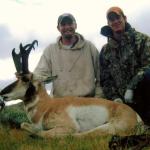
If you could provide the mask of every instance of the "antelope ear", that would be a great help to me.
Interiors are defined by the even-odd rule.
[[[57,78],[57,74],[56,76],[51,76],[46,78],[43,82],[46,84],[50,83],[51,82]]]

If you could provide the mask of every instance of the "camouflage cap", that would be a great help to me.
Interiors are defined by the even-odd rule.
[[[69,13],[65,13],[61,15],[58,17],[58,24],[62,24],[64,22],[70,21],[72,23],[76,23],[76,21],[73,15]]]

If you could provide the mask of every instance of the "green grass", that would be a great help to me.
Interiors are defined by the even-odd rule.
[[[70,135],[67,136],[62,138],[58,138],[44,139],[36,137],[30,136],[31,135],[27,132],[20,129],[20,123],[25,121],[29,123],[29,121],[24,111],[23,106],[24,105],[16,105],[12,106],[6,107],[5,108],[4,110],[0,112],[0,150],[107,150],[108,148],[108,142],[110,138],[111,137],[105,136],[106,137],[94,136],[84,137],[80,138],[76,138]]]
[[[6,125],[7,126],[13,127],[13,126],[17,128],[20,128],[20,124],[23,122],[29,122],[29,121],[26,114],[24,110],[24,106],[23,103],[18,103],[20,104],[9,106],[10,107],[5,107],[0,113],[0,121],[1,123]]]
[[[20,124],[25,121],[25,122],[29,122],[28,118],[27,117],[23,108],[23,104],[18,104],[20,105],[8,106],[10,107],[5,107],[5,109],[0,112],[0,150],[109,150],[108,145],[109,142],[111,138],[111,136],[100,136],[92,135],[78,138],[70,135],[67,136],[62,138],[56,138],[56,137],[49,139],[43,139],[38,137],[34,137],[29,134],[29,133],[25,131],[20,129]],[[142,150],[150,150],[150,148],[146,148]],[[123,149],[117,149],[120,150],[126,150],[125,148]]]
[[[108,148],[108,137],[91,137],[79,138],[75,138],[71,136],[67,136],[63,138],[57,138],[45,139],[34,137],[28,136],[30,135],[26,132],[19,129],[14,129],[2,126],[0,128],[0,150],[107,150]]]

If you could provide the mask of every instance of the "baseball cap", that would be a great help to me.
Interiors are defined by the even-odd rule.
[[[120,15],[125,16],[124,13],[121,8],[114,6],[116,7],[112,7],[107,10],[107,15],[106,13],[108,19],[108,16],[110,13],[114,13],[120,16]]]
[[[58,17],[58,24],[62,24],[66,22],[72,23],[76,23],[76,21],[73,15],[69,13],[65,13],[61,15]]]

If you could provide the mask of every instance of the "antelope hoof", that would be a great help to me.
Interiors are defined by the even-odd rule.
[[[38,131],[39,130],[32,125],[32,124],[25,122],[24,121],[21,125],[21,129],[23,129],[33,134],[36,134]]]

